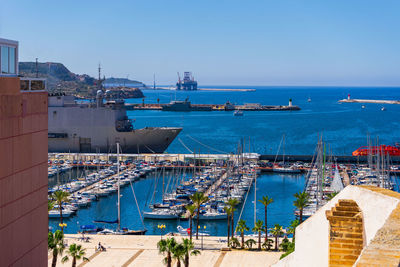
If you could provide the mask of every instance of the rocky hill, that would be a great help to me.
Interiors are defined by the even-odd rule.
[[[37,70],[36,69],[36,62],[19,62],[19,73],[21,76],[34,78],[36,75],[41,78],[47,78],[47,86],[49,91],[58,92],[64,92],[68,94],[72,94],[81,97],[93,97],[97,89],[97,79],[85,74],[76,74],[67,69],[63,64],[59,63],[50,62],[42,63],[38,63]],[[135,81],[130,81],[133,83],[142,84],[142,83]],[[111,78],[117,80],[124,80],[119,78]],[[140,96],[139,92],[137,95]]]

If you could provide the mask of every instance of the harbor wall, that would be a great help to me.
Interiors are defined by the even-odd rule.
[[[48,229],[47,200],[47,126],[47,92],[21,92],[19,77],[0,77],[0,249],[1,253],[0,260],[0,266],[47,266],[47,233]]]
[[[324,206],[319,209],[316,213],[296,228],[295,251],[287,257],[272,266],[276,267],[291,266],[310,266],[321,267],[329,265],[329,247],[330,227],[326,215],[326,211],[330,210],[338,203],[339,199],[345,199],[354,200],[361,210],[364,224],[364,247],[368,247],[371,241],[382,227],[395,208],[399,205],[400,199],[378,193],[365,187],[349,185]]]

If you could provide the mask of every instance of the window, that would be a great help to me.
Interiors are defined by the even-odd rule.
[[[17,50],[13,47],[9,47],[9,72],[10,74],[14,74],[16,73],[16,69],[15,62],[16,62],[15,57],[16,55],[15,50]]]
[[[1,73],[9,73],[9,51],[8,47],[4,46],[1,46]]]

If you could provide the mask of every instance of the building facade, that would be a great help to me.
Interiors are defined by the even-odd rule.
[[[43,86],[31,87],[32,82],[26,78],[23,82],[18,76],[18,42],[0,38],[0,165],[0,266],[47,266],[47,234],[48,230],[47,197],[48,184],[47,169],[47,116],[47,93],[44,89],[44,81],[35,83]]]

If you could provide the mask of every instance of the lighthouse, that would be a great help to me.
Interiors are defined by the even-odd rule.
[[[292,107],[292,99],[290,97],[289,102],[289,107]]]

